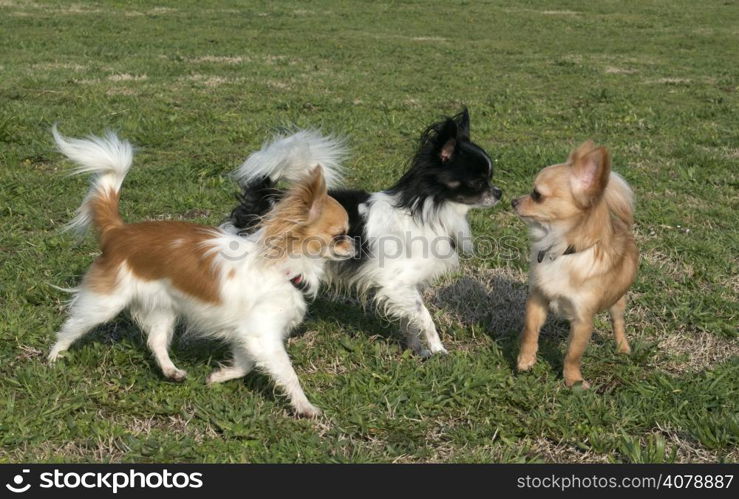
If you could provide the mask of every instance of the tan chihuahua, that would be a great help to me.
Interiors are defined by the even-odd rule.
[[[564,380],[568,387],[580,383],[584,389],[590,387],[583,379],[580,367],[582,356],[592,334],[594,314],[606,309],[610,313],[618,351],[627,355],[630,351],[624,328],[625,293],[633,282],[638,264],[638,252],[631,229],[634,209],[633,192],[623,178],[611,171],[610,156],[606,147],[597,147],[589,140],[572,152],[567,162],[546,167],[537,175],[532,193],[513,199],[512,205],[519,217],[529,225],[532,244],[528,296],[517,367],[521,371],[528,371],[536,361],[539,332],[546,319],[548,309],[568,319],[571,325],[568,350],[564,362]]]

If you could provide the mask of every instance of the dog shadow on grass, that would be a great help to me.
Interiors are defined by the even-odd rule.
[[[431,304],[440,310],[442,319],[448,325],[480,328],[498,344],[509,367],[515,371],[518,352],[518,338],[524,324],[525,305],[528,292],[526,275],[517,270],[504,269],[474,269],[474,276],[465,275],[448,284],[429,292],[428,297]],[[541,332],[538,357],[559,371],[562,367],[561,345],[566,339],[570,329],[567,323],[550,315]]]
[[[337,323],[345,333],[352,335],[360,335],[366,337],[379,337],[384,341],[395,345],[400,349],[404,348],[404,342],[400,324],[397,320],[388,320],[380,315],[372,302],[364,304],[358,299],[351,296],[329,296],[322,296],[311,304],[307,319],[317,319]]]

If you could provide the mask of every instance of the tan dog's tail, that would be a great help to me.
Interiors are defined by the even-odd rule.
[[[606,189],[604,195],[605,200],[612,214],[625,223],[629,227],[633,225],[634,219],[634,193],[626,181],[617,173],[611,171],[609,181]]]

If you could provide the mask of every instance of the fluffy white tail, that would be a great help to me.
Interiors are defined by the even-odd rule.
[[[102,235],[108,228],[123,224],[118,212],[118,200],[120,188],[133,160],[133,147],[129,142],[120,140],[113,132],[107,132],[104,137],[91,136],[85,139],[66,138],[60,134],[54,124],[52,131],[57,147],[61,153],[78,165],[71,173],[72,175],[89,173],[93,174],[89,191],[77,211],[75,218],[67,224],[67,229],[82,233],[93,223]]]
[[[300,130],[292,135],[276,135],[272,140],[265,143],[260,150],[252,153],[240,167],[234,172],[233,177],[243,188],[255,181],[259,182],[268,177],[274,184],[280,180],[286,180],[291,183],[300,181],[316,166],[322,166],[324,177],[329,188],[338,186],[342,179],[342,172],[341,161],[348,155],[343,141],[334,137],[321,135],[317,130]]]

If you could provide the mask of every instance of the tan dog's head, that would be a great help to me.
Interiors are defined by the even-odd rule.
[[[333,197],[329,196],[321,167],[315,167],[305,179],[291,188],[286,195],[268,214],[263,224],[268,251],[268,255],[278,259],[304,256],[338,260],[350,258],[355,254],[354,241],[347,235],[349,226],[347,212]]]
[[[538,222],[544,224],[550,224],[576,217],[585,213],[601,199],[608,184],[611,170],[610,154],[605,147],[596,147],[592,141],[587,141],[572,152],[566,163],[547,166],[536,176],[532,192],[512,200],[512,205],[518,215],[526,222]]]

